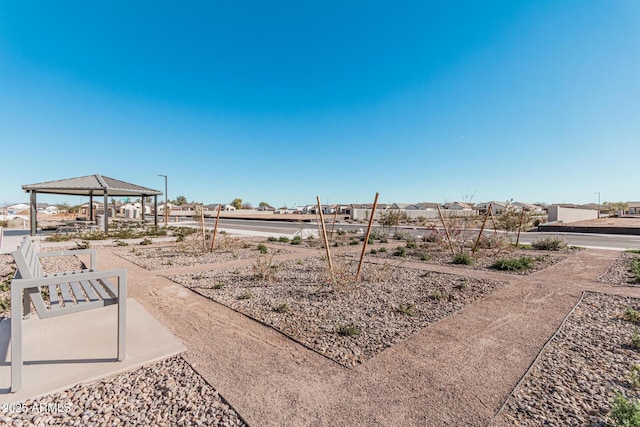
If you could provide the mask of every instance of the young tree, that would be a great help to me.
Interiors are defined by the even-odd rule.
[[[252,209],[252,204],[250,202],[246,202],[242,204],[241,208],[244,209]]]
[[[178,205],[182,205],[187,203],[187,198],[184,196],[178,196],[175,201],[175,204]]]
[[[231,203],[232,206],[237,209],[242,209],[242,199],[240,198],[235,198]]]

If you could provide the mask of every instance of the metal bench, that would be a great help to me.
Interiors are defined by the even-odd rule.
[[[55,252],[45,252],[37,253],[29,237],[25,237],[19,248],[12,253],[18,269],[11,284],[11,393],[21,389],[23,357],[22,352],[22,318],[30,315],[32,302],[40,319],[55,317],[118,303],[117,361],[123,361],[126,355],[126,339],[125,335],[126,315],[126,269],[96,271],[96,251],[91,249]],[[91,255],[90,268],[85,270],[46,275],[41,266],[39,257],[52,256],[70,256],[84,253]],[[109,279],[117,279],[117,288]]]

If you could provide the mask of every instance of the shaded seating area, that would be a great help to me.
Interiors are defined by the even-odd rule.
[[[158,225],[157,196],[164,194],[160,191],[104,176],[97,174],[34,184],[23,185],[21,189],[30,194],[30,235],[35,235],[37,231],[37,194],[44,194],[84,196],[89,197],[89,220],[98,226],[98,222],[93,206],[94,197],[103,197],[105,210],[102,225],[104,232],[108,234],[109,223],[106,208],[108,204],[108,197],[140,197],[142,201],[142,221],[145,221],[145,201],[147,197],[154,197],[154,225]]]

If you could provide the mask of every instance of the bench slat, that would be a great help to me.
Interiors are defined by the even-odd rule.
[[[71,282],[70,285],[76,300],[79,304],[85,303],[87,299],[82,290],[79,283],[77,282]]]
[[[100,280],[91,280],[90,282],[100,295],[101,299],[106,300],[110,299],[111,297],[105,288]]]
[[[110,296],[109,298],[117,298],[118,296],[118,291],[116,287],[112,284],[110,280],[106,279],[99,279],[102,283],[106,290],[109,292]]]
[[[60,286],[60,290],[62,295],[63,301],[63,305],[66,307],[73,305],[75,305],[75,301],[73,297],[72,297],[69,289],[70,287],[68,283],[66,284],[61,284]]]
[[[96,301],[100,299],[94,290],[89,282],[85,280],[84,280],[80,282],[80,283],[83,289],[88,297],[90,301]]]
[[[50,309],[55,310],[60,308],[59,298],[58,293],[58,289],[57,285],[50,285],[48,286],[49,290]]]

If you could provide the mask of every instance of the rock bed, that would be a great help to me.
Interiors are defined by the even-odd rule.
[[[0,425],[11,425],[15,427],[33,425],[78,426],[99,425],[142,425],[187,426],[199,425],[212,426],[244,426],[245,424],[235,411],[221,397],[216,390],[209,385],[179,356],[167,360],[107,379],[83,385],[78,385],[64,391],[45,396],[34,400],[29,399],[6,409],[12,410],[0,413]]]
[[[16,266],[12,255],[4,254],[0,256],[0,301],[2,304],[0,307],[0,319],[10,317],[10,308],[8,304],[10,300],[10,283],[16,269]],[[43,269],[46,274],[60,273],[67,271],[76,271],[86,267],[84,264],[77,256],[61,256],[59,257],[41,257],[40,262]]]
[[[607,270],[604,274],[597,279],[600,282],[623,286],[640,286],[640,283],[631,283],[635,276],[630,272],[631,260],[635,258],[639,258],[640,254],[628,253],[622,253]]]
[[[251,267],[176,275],[171,279],[213,300],[269,325],[307,346],[345,366],[352,366],[363,363],[383,350],[407,338],[421,329],[492,293],[505,283],[493,280],[483,280],[385,265],[366,265],[359,284],[353,285],[356,264],[335,260],[336,281],[332,284],[326,262],[319,258],[286,261],[278,264],[263,256]]]
[[[504,409],[495,420],[497,425],[538,426],[542,425],[557,426],[573,425],[588,426],[607,426],[612,421],[607,418],[616,389],[630,398],[640,398],[640,391],[630,383],[629,374],[632,366],[640,363],[640,351],[631,346],[631,336],[638,331],[638,326],[620,317],[628,306],[640,310],[640,299],[598,293],[586,292],[582,300],[507,402]]]
[[[237,245],[227,248],[220,248],[210,252],[199,248],[175,246],[144,248],[135,247],[127,250],[114,251],[115,254],[131,262],[148,270],[160,270],[181,267],[193,266],[201,264],[208,264],[221,263],[235,260],[248,259],[257,257],[260,253],[257,248],[257,244],[251,244],[247,242],[241,245]],[[269,249],[271,255],[288,253],[281,249]]]
[[[498,251],[487,249],[480,249],[472,257],[473,261],[472,265],[456,264],[452,262],[453,256],[448,248],[441,245],[431,244],[419,245],[415,248],[408,248],[404,242],[400,241],[394,245],[385,245],[386,251],[380,253],[380,247],[372,247],[375,253],[371,253],[371,249],[367,251],[368,256],[401,260],[421,261],[427,263],[439,265],[449,265],[455,267],[479,270],[499,271],[491,267],[498,259],[515,259],[526,256],[534,260],[533,267],[524,271],[502,271],[500,272],[524,275],[542,270],[565,259],[567,254],[550,253],[546,251],[524,250]],[[404,248],[404,255],[393,255],[401,250],[398,248]],[[424,254],[427,258],[422,258]]]

